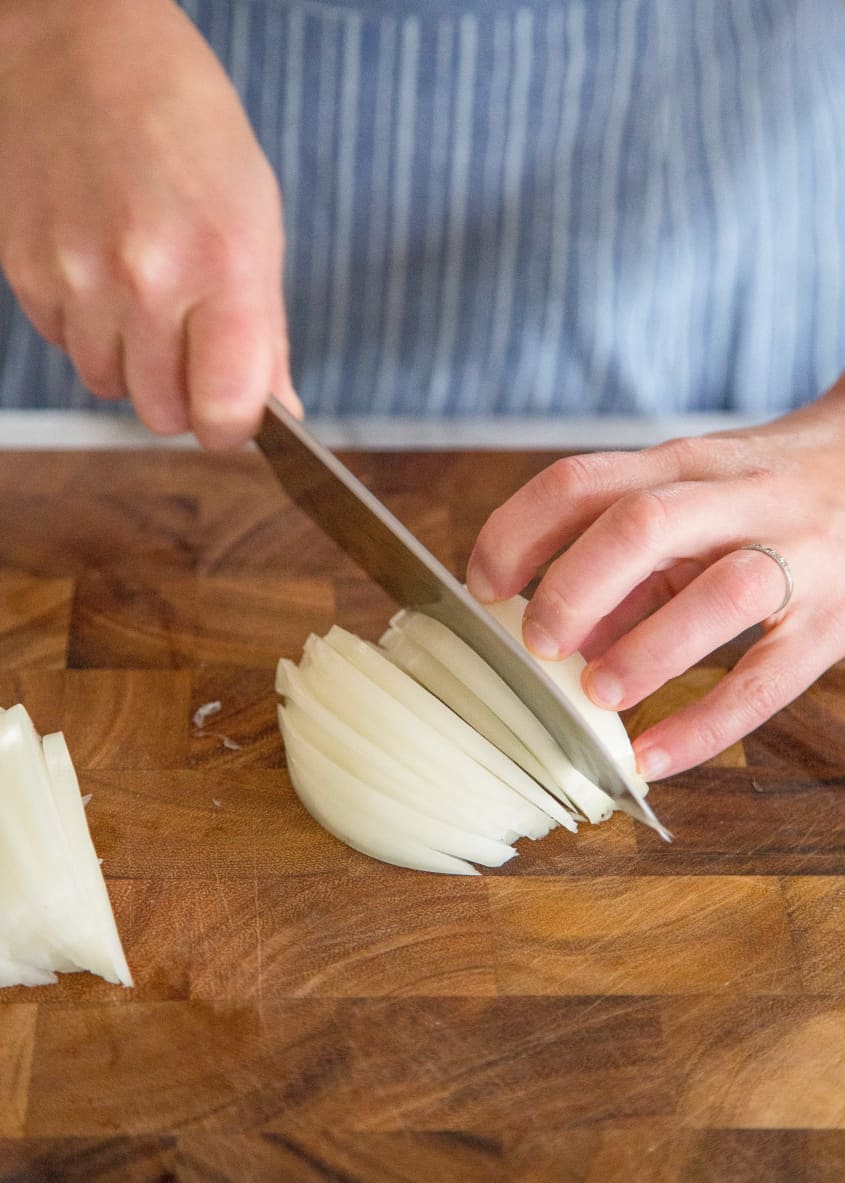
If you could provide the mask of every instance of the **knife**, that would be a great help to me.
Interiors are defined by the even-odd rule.
[[[657,831],[667,841],[671,837],[641,794],[635,781],[616,762],[599,735],[582,719],[542,669],[456,579],[376,497],[275,398],[269,398],[256,441],[286,493],[342,549],[401,606],[422,611],[443,623],[474,649],[496,671],[543,724],[574,765],[609,794],[624,811]]]

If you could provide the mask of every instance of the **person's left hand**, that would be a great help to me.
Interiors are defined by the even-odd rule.
[[[679,710],[641,735],[634,744],[641,773],[653,780],[692,767],[732,745],[801,693],[845,652],[845,378],[818,402],[760,428],[671,441],[638,453],[599,453],[561,459],[532,479],[491,516],[480,533],[467,570],[468,588],[483,602],[507,598],[525,587],[543,564],[553,559],[531,600],[524,621],[524,641],[539,657],[563,657],[579,648],[588,660],[583,685],[593,701],[614,710],[628,708],[755,623],[763,623],[763,634],[716,687],[695,704]],[[769,545],[786,559],[794,581],[794,594],[780,611],[787,587],[786,575],[770,555],[745,548],[754,543]]]

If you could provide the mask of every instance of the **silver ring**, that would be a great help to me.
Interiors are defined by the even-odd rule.
[[[782,601],[778,607],[771,615],[776,614],[784,609],[791,599],[794,588],[794,582],[791,570],[787,561],[781,553],[771,546],[759,543],[751,543],[744,546],[739,549],[758,551],[766,555],[776,562],[784,576],[785,582],[785,593]]]

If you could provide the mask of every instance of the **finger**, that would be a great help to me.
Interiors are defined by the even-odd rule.
[[[600,705],[615,709],[621,709],[640,701],[670,679],[681,674],[716,648],[772,614],[783,601],[784,575],[772,560],[758,551],[741,549],[730,553],[711,565],[659,609],[618,639],[599,659],[592,661],[583,673],[583,682],[588,694]]]
[[[709,693],[696,703],[676,712],[641,735],[634,744],[639,769],[647,779],[656,779],[691,768],[718,754],[750,733],[809,687],[829,666],[833,649],[826,644],[822,649],[814,649],[806,644],[814,623],[795,613],[756,643]],[[842,641],[840,636],[835,654],[842,655]]]
[[[675,478],[675,472],[667,454],[656,451],[636,453],[598,453],[561,459],[532,478],[490,516],[480,532],[470,557],[467,572],[467,586],[474,596],[485,603],[507,598],[523,589],[540,567],[624,494]]]
[[[173,435],[189,430],[188,404],[185,377],[185,325],[177,320],[159,320],[136,307],[128,323],[125,348],[125,378],[138,418],[154,433],[164,435]]]
[[[685,560],[655,572],[630,592],[617,607],[601,620],[587,635],[579,646],[582,655],[589,661],[605,653],[613,643],[669,601],[701,573],[703,566],[699,560]]]
[[[186,375],[191,425],[201,443],[210,448],[234,447],[244,442],[255,432],[278,366],[277,339],[278,321],[271,323],[264,309],[258,306],[223,298],[211,298],[190,310],[187,323]]]
[[[126,396],[127,389],[123,368],[123,353],[120,333],[112,318],[107,313],[98,313],[92,309],[80,309],[73,312],[65,322],[63,332],[64,346],[81,380],[90,392],[103,400],[118,400]]]
[[[44,306],[35,300],[31,300],[16,292],[16,297],[23,310],[37,331],[45,340],[61,349],[66,351],[66,341],[64,327],[64,316],[61,306],[57,303]]]
[[[606,452],[562,458],[535,476],[493,513],[480,532],[469,561],[467,579],[469,590],[484,603],[506,598],[520,591],[541,567],[623,496],[664,484],[715,477],[726,478],[738,462],[729,449],[705,438],[673,440],[641,452]]]
[[[653,573],[684,559],[696,558],[707,563],[745,543],[743,520],[752,520],[761,531],[777,518],[777,508],[766,495],[766,486],[729,481],[721,483],[686,482],[628,494],[613,504],[546,572],[529,604],[524,619],[524,639],[531,651],[544,658],[562,657],[578,648],[597,621],[611,613],[637,585]]]

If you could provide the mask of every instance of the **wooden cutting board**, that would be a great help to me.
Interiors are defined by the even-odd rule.
[[[24,701],[41,731],[64,730],[90,800],[89,817],[137,985],[127,992],[86,975],[66,976],[57,987],[0,993],[0,1180],[457,1181],[841,1182],[845,1175],[845,674],[841,665],[752,737],[713,763],[654,787],[653,802],[677,838],[670,847],[625,817],[521,846],[518,860],[476,879],[440,878],[383,866],[345,848],[312,823],[291,791],[275,721],[273,670],[279,655],[298,656],[306,636],[337,621],[367,637],[379,636],[392,605],[288,503],[257,455],[224,458],[185,452],[0,454],[0,705]],[[462,572],[474,535],[489,510],[551,457],[437,453],[351,457],[351,464],[452,569]],[[628,719],[633,731],[712,684],[733,656],[727,650],[648,701]],[[199,730],[191,715],[213,699],[223,708]]]

